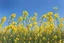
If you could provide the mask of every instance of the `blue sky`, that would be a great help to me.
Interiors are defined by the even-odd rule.
[[[37,12],[39,17],[40,16],[43,14],[45,14],[45,13],[50,11],[54,11],[53,8],[54,6],[58,7],[58,11],[60,16],[63,17],[64,17],[64,0],[0,0],[0,18],[2,18],[4,16],[8,17],[7,18],[13,13],[17,14],[17,16],[18,18],[21,14],[22,16],[22,11],[25,10],[27,10],[28,11],[30,16],[33,16],[33,13],[36,12]]]

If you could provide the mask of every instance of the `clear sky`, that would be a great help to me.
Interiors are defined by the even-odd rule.
[[[58,7],[58,11],[61,17],[64,17],[64,0],[0,0],[0,18],[4,17],[2,16],[7,16],[8,17],[13,13],[17,14],[17,16],[18,18],[21,14],[22,16],[22,11],[25,10],[27,10],[28,11],[30,16],[33,16],[33,13],[36,12],[38,13],[38,16],[42,16],[40,15],[47,13],[45,12],[53,11],[53,7],[55,6]]]

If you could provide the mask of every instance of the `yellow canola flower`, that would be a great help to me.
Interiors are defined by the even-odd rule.
[[[18,18],[19,23],[20,22],[24,19],[20,16],[19,18]]]
[[[17,27],[16,26],[10,25],[10,27],[15,33],[17,31]]]
[[[50,24],[50,27],[54,27],[54,24]]]
[[[12,22],[12,25],[16,25],[16,22]]]
[[[19,40],[19,38],[16,38],[16,40]]]
[[[43,37],[42,40],[45,40],[47,38]]]
[[[60,17],[59,16],[58,13],[54,14],[55,19],[56,18]]]
[[[32,27],[32,24],[28,24],[27,27],[28,28]]]
[[[57,35],[54,35],[53,38],[56,39],[57,39]]]
[[[60,27],[62,30],[63,24],[61,22],[59,25],[59,29]]]
[[[25,17],[29,14],[28,13],[25,9],[23,12],[24,17]]]
[[[26,43],[25,41],[24,43]]]
[[[45,27],[41,26],[39,27],[42,29]]]
[[[34,21],[37,19],[34,17],[32,17],[31,20]]]
[[[62,40],[59,40],[59,43],[62,43]]]
[[[32,27],[32,24],[29,24],[30,27]]]
[[[32,37],[30,37],[29,40],[32,40]]]
[[[50,43],[48,40],[47,43]]]
[[[38,23],[36,22],[32,23],[35,25]]]
[[[5,22],[6,21],[6,17],[5,16],[0,20],[3,22]]]
[[[14,18],[16,17],[16,14],[12,14],[11,17]]]
[[[47,34],[51,34],[53,32],[51,30],[47,30]]]
[[[32,43],[30,41],[27,43]]]
[[[51,16],[53,15],[53,12],[47,12],[49,13],[46,15]]]
[[[36,40],[37,40],[38,37],[33,38]]]
[[[42,18],[46,18],[47,16],[45,13],[42,17]]]

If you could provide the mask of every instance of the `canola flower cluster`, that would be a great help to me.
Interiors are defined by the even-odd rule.
[[[37,16],[38,15],[35,11],[34,16],[30,17],[27,11],[25,9],[25,12],[24,10],[22,14],[24,14],[18,18],[16,22],[14,20],[16,16],[16,14],[12,14],[9,19],[8,24],[8,26],[3,27],[4,24],[6,20],[6,17],[5,16],[1,19],[0,24],[0,43],[64,43],[64,32],[63,27],[64,29],[64,23],[63,25],[64,21],[62,17],[61,19],[58,13],[48,12],[40,17],[39,19]]]

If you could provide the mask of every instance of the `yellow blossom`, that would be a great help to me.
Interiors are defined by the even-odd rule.
[[[48,16],[54,15],[53,14],[53,12],[48,12]]]
[[[19,40],[19,38],[16,38],[16,40]]]
[[[34,25],[38,24],[36,23],[38,22],[34,22]]]
[[[18,19],[19,22],[23,20],[24,19],[20,16]]]
[[[47,38],[43,37],[42,40],[45,40]]]
[[[53,38],[56,39],[57,39],[57,35],[54,35]]]
[[[58,13],[54,14],[55,19],[56,18],[60,17],[59,16]]]
[[[42,18],[46,18],[47,17],[45,13]]]
[[[28,13],[25,9],[23,12],[24,17],[25,17],[29,14]]]
[[[6,21],[6,17],[5,16],[0,20],[3,22],[5,22]]]
[[[30,41],[27,43],[32,43]]]
[[[12,25],[16,25],[16,22],[12,22]]]
[[[11,17],[14,18],[16,17],[16,14],[12,14]]]
[[[32,24],[29,24],[30,27],[32,27]]]
[[[32,37],[31,37],[28,39],[32,40]]]

